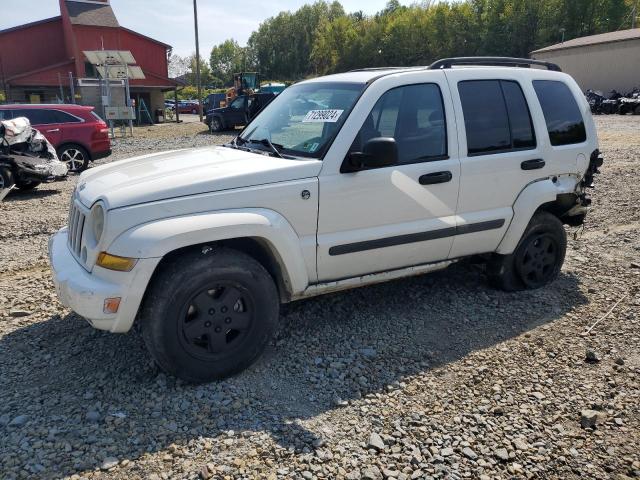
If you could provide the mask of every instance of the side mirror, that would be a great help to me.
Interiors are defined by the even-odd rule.
[[[394,165],[398,163],[398,151],[396,142],[394,138],[386,137],[378,137],[369,140],[365,144],[362,152],[353,152],[348,155],[347,162],[348,167],[345,171],[352,172],[370,169],[380,168]]]

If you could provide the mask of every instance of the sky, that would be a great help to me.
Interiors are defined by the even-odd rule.
[[[120,25],[173,46],[174,52],[179,55],[188,55],[194,52],[193,0],[110,0]],[[290,0],[245,0],[232,2],[228,0],[198,0],[198,7],[201,51],[206,53],[215,45],[229,38],[235,38],[241,45],[245,44],[251,33],[259,26],[260,22],[285,10],[295,10],[307,2]],[[0,17],[0,30],[59,15],[59,0],[0,0],[2,4],[2,13]],[[340,0],[347,13],[361,10],[366,14],[371,14],[383,9],[388,0]],[[411,2],[400,1],[405,5]]]

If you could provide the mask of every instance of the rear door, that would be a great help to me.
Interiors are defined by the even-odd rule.
[[[446,72],[455,105],[459,136],[461,169],[460,192],[457,211],[458,234],[452,246],[451,257],[458,257],[494,251],[502,238],[513,216],[512,207],[521,191],[531,182],[549,175],[549,166],[545,160],[546,144],[538,133],[545,127],[540,117],[534,122],[530,107],[534,96],[530,82],[523,81],[516,69],[491,69],[469,73],[469,69],[453,69]]]
[[[92,136],[95,131],[95,126],[91,123],[70,113],[59,110],[55,110],[54,113],[58,122],[61,133],[60,143],[72,143],[80,145],[86,148],[91,149]]]
[[[13,110],[14,114],[14,118],[25,117],[29,119],[32,127],[40,131],[54,147],[58,147],[62,142],[62,126],[59,122],[59,118],[54,110],[48,109],[23,109],[17,108]]]

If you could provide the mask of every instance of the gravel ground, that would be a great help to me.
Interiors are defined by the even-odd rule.
[[[201,386],[186,385],[155,370],[137,334],[115,335],[96,331],[57,303],[46,260],[46,240],[65,223],[70,194],[76,179],[43,187],[33,194],[12,194],[0,207],[0,465],[0,478],[208,479],[257,478],[335,479],[502,478],[623,479],[640,477],[640,188],[637,183],[640,157],[640,117],[597,117],[606,163],[594,194],[594,206],[585,229],[574,232],[561,278],[550,287],[534,292],[509,294],[487,288],[482,268],[466,262],[442,272],[298,302],[283,308],[279,333],[263,358],[246,372],[225,382]],[[165,126],[136,132],[137,138],[117,141],[110,162],[136,153],[223,142],[229,137],[204,135],[200,125],[191,124],[172,129]],[[582,333],[600,319],[590,334]]]

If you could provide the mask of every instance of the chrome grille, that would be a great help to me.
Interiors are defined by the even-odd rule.
[[[72,201],[68,222],[68,244],[71,250],[76,256],[80,257],[82,244],[83,231],[85,223],[85,215],[81,209],[76,205],[75,201]]]

